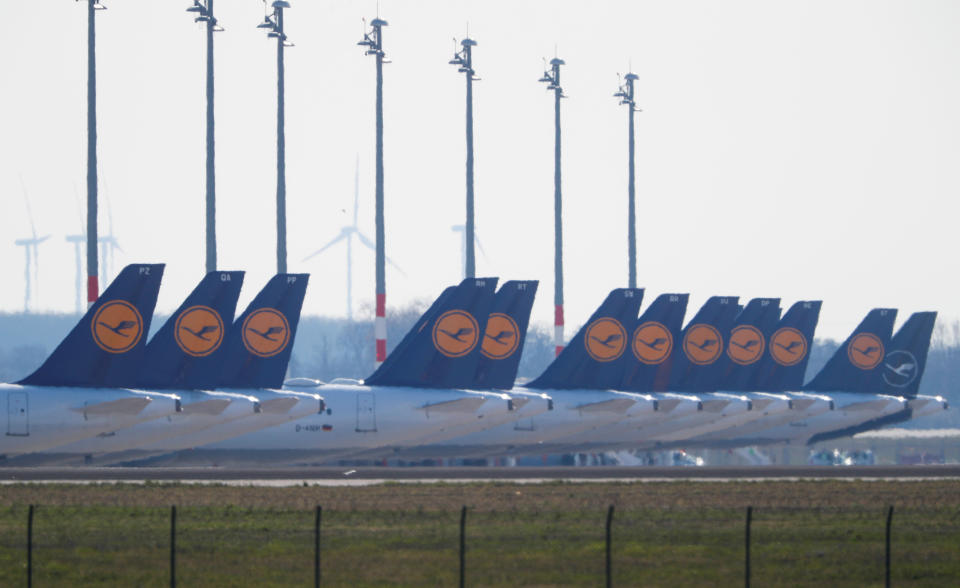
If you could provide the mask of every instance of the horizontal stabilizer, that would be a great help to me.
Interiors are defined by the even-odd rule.
[[[816,402],[816,398],[791,398],[793,409],[801,411],[806,410],[812,406]]]
[[[284,414],[290,411],[299,401],[299,399],[294,397],[278,397],[260,401],[260,412],[267,414]]]
[[[138,414],[151,403],[151,399],[147,397],[138,396],[136,397],[124,398],[90,405],[86,405],[72,408],[72,411],[84,414],[85,418],[91,416],[135,415]]]
[[[895,403],[899,404],[894,398],[879,398],[878,399],[854,403],[843,407],[842,410],[846,412],[879,412],[885,410],[891,403]]]
[[[424,405],[418,408],[425,411],[428,415],[433,412],[444,414],[467,413],[472,413],[479,409],[486,401],[486,398],[478,396],[472,396],[454,400],[439,402]]]
[[[729,399],[715,398],[717,399],[702,400],[702,412],[719,413],[723,411],[732,401]]]
[[[194,414],[214,416],[220,414],[227,409],[232,402],[232,400],[225,398],[217,398],[188,404],[183,406],[183,413],[188,414]]]
[[[624,397],[580,405],[575,408],[580,412],[590,414],[595,413],[602,413],[625,414],[637,401],[633,399]]]
[[[662,398],[657,400],[657,412],[668,413],[672,411],[682,403],[685,401],[679,398]]]
[[[759,411],[763,411],[771,404],[776,400],[774,398],[760,397],[753,397],[751,401],[752,410]]]

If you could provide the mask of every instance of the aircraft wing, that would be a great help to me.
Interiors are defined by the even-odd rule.
[[[116,415],[135,415],[141,412],[145,407],[151,403],[151,399],[147,397],[139,396],[135,397],[125,398],[70,408],[75,412],[83,413],[85,418],[92,416],[98,417]]]

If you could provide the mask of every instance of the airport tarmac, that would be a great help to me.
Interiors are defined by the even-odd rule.
[[[416,483],[506,481],[529,483],[556,481],[586,482],[633,481],[665,481],[672,480],[705,481],[817,479],[902,480],[960,479],[960,465],[934,465],[900,466],[875,465],[842,467],[816,466],[690,467],[632,467],[610,466],[570,467],[298,467],[257,468],[251,467],[142,467],[0,468],[0,483],[41,482],[137,482],[156,481],[266,485],[298,485],[304,483],[322,485],[364,485],[388,482]]]

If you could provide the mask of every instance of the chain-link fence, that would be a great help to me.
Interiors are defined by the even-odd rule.
[[[273,586],[306,585],[358,586],[403,585],[427,586],[608,585],[633,586],[688,585],[849,586],[896,584],[954,585],[960,574],[960,510],[951,508],[873,508],[701,508],[694,504],[687,507],[624,508],[600,505],[594,510],[473,510],[375,510],[310,510],[255,508],[232,506],[136,507],[118,506],[14,506],[0,509],[0,585]]]

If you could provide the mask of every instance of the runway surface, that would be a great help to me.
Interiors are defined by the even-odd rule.
[[[0,467],[0,483],[30,482],[83,482],[162,481],[252,483],[313,482],[331,484],[347,482],[370,484],[385,481],[422,482],[447,481],[503,481],[534,482],[559,480],[582,481],[734,480],[797,479],[825,478],[830,479],[960,479],[960,465],[892,466],[879,465],[842,467],[816,466],[691,467],[375,467],[280,467],[276,468],[232,467],[156,467],[124,468],[116,467],[28,468]]]

